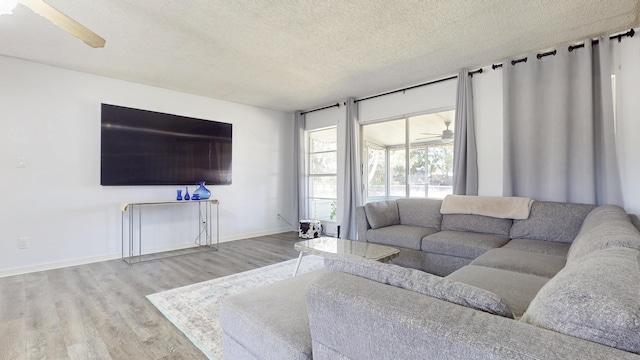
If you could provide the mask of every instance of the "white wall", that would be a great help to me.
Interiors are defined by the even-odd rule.
[[[287,224],[277,218],[278,213],[291,219],[292,187],[293,114],[285,113],[177,92],[63,69],[0,56],[0,225],[0,276],[43,269],[120,257],[121,247],[120,204],[124,202],[175,199],[176,186],[100,187],[100,103],[105,103],[231,123],[233,127],[233,184],[229,186],[209,186],[213,197],[220,200],[220,233],[222,241],[291,230]],[[150,250],[177,248],[191,244],[196,235],[195,206],[171,206],[144,211],[144,240]],[[22,236],[30,239],[30,248],[18,250],[18,240]],[[26,168],[16,168],[16,157],[26,158]]]
[[[438,83],[375,98],[358,102],[359,108],[359,122],[362,124],[417,114],[447,110],[454,108],[456,103],[457,81],[453,79]]]
[[[342,102],[339,107],[333,107],[308,113],[305,116],[305,129],[306,131],[321,129],[333,126],[337,126],[339,122],[344,120],[346,116],[346,109]]]

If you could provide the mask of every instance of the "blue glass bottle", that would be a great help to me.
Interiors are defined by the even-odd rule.
[[[177,195],[176,200],[181,201],[183,199],[182,196],[182,190],[180,189],[178,190],[177,191]]]
[[[200,187],[194,191],[193,195],[197,194],[199,195],[199,199],[201,200],[205,200],[210,198],[211,194],[210,190],[208,190],[205,186],[205,181],[200,181]]]
[[[184,200],[190,200],[190,196],[188,191],[188,187],[186,187],[185,190]]]

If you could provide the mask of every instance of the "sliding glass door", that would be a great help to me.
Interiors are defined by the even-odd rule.
[[[453,126],[455,110],[401,118],[363,126],[364,151],[363,155],[366,202],[407,197],[442,198],[452,192],[453,144]]]

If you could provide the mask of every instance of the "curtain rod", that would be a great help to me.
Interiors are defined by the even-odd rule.
[[[371,96],[355,100],[356,103],[363,101],[396,93],[442,82],[458,78],[457,75],[423,83],[416,85]],[[632,37],[636,34],[634,29],[630,29],[629,31],[622,33],[610,36],[609,39],[617,39],[620,43],[623,37]],[[336,107],[340,107],[340,103],[336,103],[336,104],[320,108],[302,112],[301,114],[305,114],[330,108]],[[556,50],[537,54],[537,59],[540,59],[546,56],[552,55],[556,55]],[[578,45],[573,45],[568,47],[569,52],[571,52],[575,49],[584,47],[583,43]],[[469,72],[469,76],[473,77],[474,74],[483,73],[483,69],[481,68]],[[524,58],[510,61],[512,65],[522,62],[527,62],[527,57]],[[490,67],[494,70],[503,66],[502,62],[501,63],[493,64]],[[600,41],[597,39],[592,40],[592,45],[597,45]]]
[[[356,103],[362,101],[384,96],[417,88],[438,83],[458,78],[457,74],[452,76],[440,79],[419,84],[404,88],[387,92],[380,94],[367,97],[355,100]],[[473,76],[475,74],[484,72],[482,68],[477,69],[477,70],[469,72],[469,76]]]
[[[610,40],[617,39],[620,44],[622,38],[627,37],[632,37],[636,34],[634,29],[630,29],[629,31],[622,33],[610,36],[609,38]],[[537,59],[540,59],[546,56],[552,55],[556,56],[557,51],[555,50],[543,53],[536,54]],[[581,44],[568,46],[568,51],[571,52],[576,49],[585,47],[584,43]],[[510,61],[513,66],[521,62],[527,62],[527,57],[524,58]],[[492,64],[492,69],[494,70],[503,66],[502,62],[497,64]],[[597,45],[599,42],[598,38],[592,41],[592,45]]]
[[[412,86],[392,91],[355,100],[356,103],[362,101],[371,99],[387,95],[412,89],[417,88],[424,86],[438,83],[457,78],[457,74],[449,77]],[[341,107],[339,101],[338,103],[320,108],[315,109],[301,112],[301,114],[305,114],[314,112],[335,107]],[[483,69],[479,67],[479,69],[469,72],[469,76],[473,77],[474,74],[483,73]]]
[[[340,107],[340,104],[338,103],[331,105],[320,108],[315,109],[301,112],[302,115],[313,112],[318,111],[335,107]]]

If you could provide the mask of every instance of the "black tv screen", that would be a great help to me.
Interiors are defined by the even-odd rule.
[[[196,184],[201,181],[211,185],[232,184],[232,124],[129,108],[102,103],[101,114],[101,185],[187,185]]]

